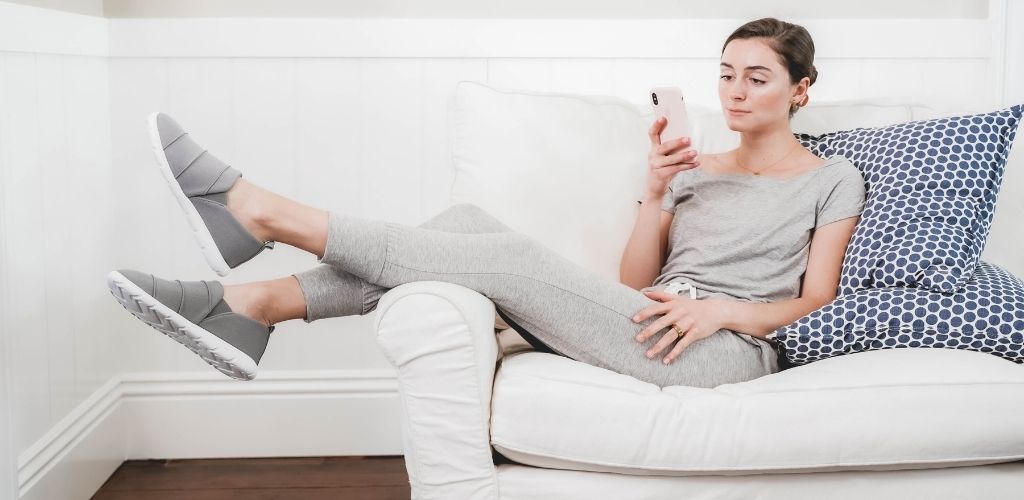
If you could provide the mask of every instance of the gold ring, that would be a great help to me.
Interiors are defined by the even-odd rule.
[[[682,338],[684,336],[684,332],[679,328],[677,324],[674,323],[671,325],[677,334],[677,341],[679,339],[678,338]]]

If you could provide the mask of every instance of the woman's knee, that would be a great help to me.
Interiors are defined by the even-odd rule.
[[[489,232],[505,232],[512,231],[509,227],[477,205],[472,203],[465,202],[455,204],[450,206],[421,227],[429,229],[449,229],[458,232],[480,233]]]
[[[482,221],[488,226],[495,231],[511,231],[511,229],[497,218],[478,205],[467,202],[454,205],[462,212],[474,219]]]

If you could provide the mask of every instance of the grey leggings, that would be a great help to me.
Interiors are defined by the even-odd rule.
[[[430,280],[458,284],[477,291],[493,301],[501,318],[536,348],[662,386],[678,385],[707,388],[750,380],[779,371],[779,354],[771,342],[723,328],[689,346],[669,365],[661,363],[671,346],[650,360],[644,354],[670,327],[640,344],[633,337],[661,316],[655,315],[637,324],[630,318],[640,310],[657,303],[636,289],[590,272],[522,233],[516,232],[474,204],[456,204],[417,227],[389,222],[357,218],[330,212],[326,253],[315,268],[295,274],[307,304],[307,322],[330,317],[368,314],[374,310],[381,296],[392,288],[410,282]]]

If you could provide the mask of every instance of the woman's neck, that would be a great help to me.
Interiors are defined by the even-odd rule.
[[[781,127],[770,131],[746,132],[741,133],[740,145],[736,152],[743,160],[744,165],[756,166],[766,164],[777,160],[782,156],[793,150],[794,144],[799,142],[793,135],[791,130],[787,127]]]

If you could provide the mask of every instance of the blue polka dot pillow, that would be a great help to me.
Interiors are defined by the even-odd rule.
[[[963,349],[990,353],[1017,363],[1024,363],[1024,281],[998,266],[980,260],[963,290],[952,295],[911,287],[898,287],[863,290],[840,296],[830,303],[793,323],[773,331],[766,338],[777,343],[784,357],[783,369],[789,368],[784,364],[799,365],[834,356],[870,350],[917,347]]]
[[[818,135],[795,134],[803,145],[820,157],[844,156],[860,169],[866,184],[865,207],[845,254],[838,296],[862,290],[891,287],[913,287],[950,294],[963,290],[977,263],[987,237],[1008,154],[1024,109],[1023,104],[981,114],[913,121],[882,127],[852,129]]]

